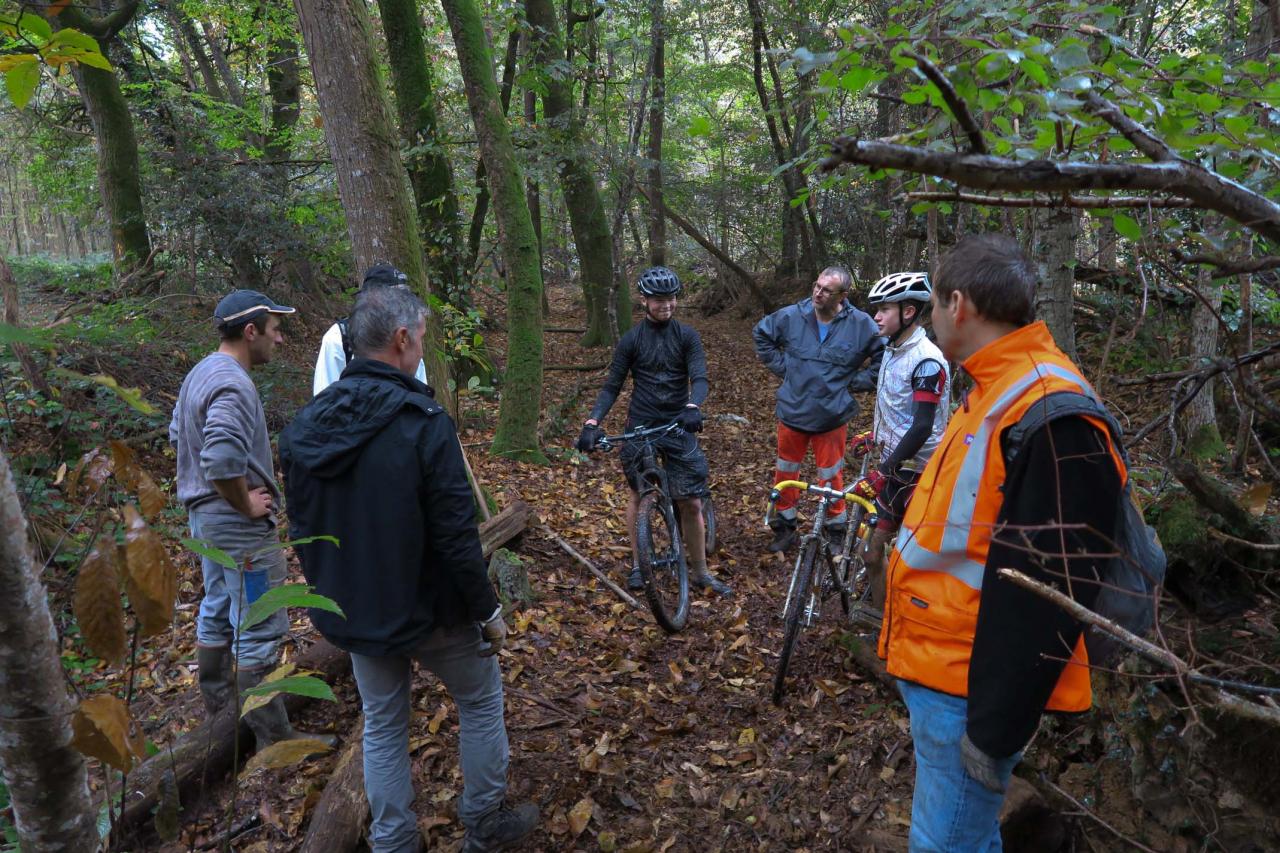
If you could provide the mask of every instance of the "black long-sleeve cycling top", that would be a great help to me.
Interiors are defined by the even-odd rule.
[[[696,330],[675,320],[659,324],[646,318],[626,332],[615,348],[607,377],[589,417],[601,422],[616,400],[628,373],[632,375],[633,385],[628,415],[628,425],[657,425],[670,422],[690,403],[701,406],[708,394],[706,358],[700,337]]]

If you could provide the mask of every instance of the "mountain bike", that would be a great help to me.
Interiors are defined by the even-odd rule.
[[[773,703],[781,704],[787,672],[801,628],[813,624],[819,616],[821,604],[825,599],[838,595],[845,617],[853,615],[853,605],[868,594],[868,577],[861,547],[871,530],[875,506],[856,494],[789,479],[775,484],[770,494],[770,512],[785,489],[794,488],[818,496],[812,530],[803,534],[783,609],[784,636],[772,690]],[[852,511],[838,539],[827,527],[827,510],[830,503],[842,499],[852,504]]]
[[[689,611],[689,578],[679,516],[669,492],[666,472],[659,462],[655,445],[660,438],[680,428],[677,422],[661,426],[643,427],[615,436],[600,436],[595,447],[607,451],[627,442],[641,442],[638,506],[635,535],[638,561],[646,598],[658,624],[669,633],[676,633],[685,627]],[[708,555],[714,550],[716,522],[714,508],[708,496],[702,502]]]

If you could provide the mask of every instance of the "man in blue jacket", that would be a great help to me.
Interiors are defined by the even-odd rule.
[[[463,794],[457,812],[468,833],[463,849],[469,853],[506,849],[530,835],[537,821],[537,807],[531,804],[505,806],[509,751],[504,719],[503,690],[497,656],[506,634],[501,608],[487,576],[460,445],[451,419],[434,400],[432,390],[412,376],[422,357],[427,308],[408,288],[388,287],[361,292],[349,324],[355,357],[336,381],[309,402],[280,436],[292,538],[333,535],[341,546],[321,540],[298,547],[304,574],[317,592],[338,602],[344,616],[312,609],[312,622],[328,640],[350,653],[365,715],[363,773],[373,819],[372,850],[416,853],[421,843],[412,807],[413,793],[408,750],[411,670],[415,660],[442,680],[458,707]]]
[[[873,391],[885,344],[872,317],[852,306],[845,298],[853,281],[847,268],[833,265],[823,270],[814,284],[811,297],[764,317],[752,331],[758,358],[783,381],[777,392],[777,457],[774,483],[797,477],[810,445],[813,449],[820,485],[843,489],[843,468],[848,424],[859,409],[853,391]],[[786,489],[777,505],[777,512],[770,523],[775,535],[767,550],[774,552],[786,551],[796,543],[798,490]],[[827,523],[840,525],[846,517],[844,501],[831,504]]]

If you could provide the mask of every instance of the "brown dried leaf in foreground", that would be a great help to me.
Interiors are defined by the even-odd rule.
[[[98,542],[83,563],[78,572],[73,602],[73,610],[83,638],[89,648],[95,655],[111,662],[120,662],[127,652],[127,639],[124,621],[124,613],[120,595],[119,557],[117,545],[111,537],[103,537]]]

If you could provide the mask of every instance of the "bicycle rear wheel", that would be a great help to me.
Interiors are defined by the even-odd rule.
[[[717,551],[717,522],[713,499],[709,494],[702,499],[702,512],[705,528],[705,551],[709,557]]]
[[[818,538],[814,537],[806,541],[798,558],[790,596],[784,615],[784,638],[775,675],[772,694],[773,703],[780,706],[785,687],[785,678],[803,622],[809,599],[820,546]]]
[[[683,547],[671,501],[659,492],[650,492],[641,499],[636,517],[637,550],[646,597],[659,625],[670,634],[680,631],[687,622],[689,607],[689,593],[688,574]]]
[[[842,538],[842,545],[847,542],[849,547],[841,549],[841,559],[832,562],[832,573],[835,584],[840,592],[842,610],[846,616],[850,615],[853,603],[860,600],[866,594],[867,574],[861,551],[864,544],[859,534],[866,511],[861,505],[854,505],[849,521],[849,526]]]

